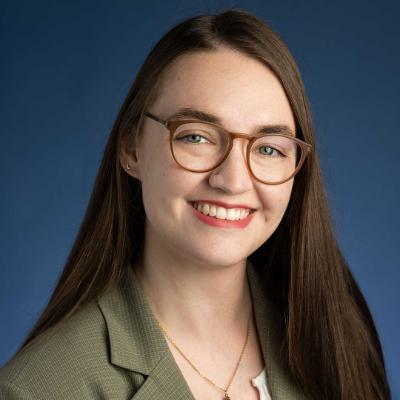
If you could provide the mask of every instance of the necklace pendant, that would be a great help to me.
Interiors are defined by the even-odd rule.
[[[228,392],[225,392],[223,400],[231,400],[230,396],[226,393]]]

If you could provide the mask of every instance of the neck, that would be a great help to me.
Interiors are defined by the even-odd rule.
[[[239,332],[243,335],[251,309],[251,301],[246,272],[246,259],[234,265],[226,266],[212,266],[208,264],[196,263],[161,250],[158,244],[157,249],[153,249],[149,246],[145,247],[142,258],[138,262],[135,269],[135,273],[144,291],[153,313],[171,335],[177,338],[182,335],[198,340],[205,341],[210,337],[210,333],[216,334],[229,332]]]

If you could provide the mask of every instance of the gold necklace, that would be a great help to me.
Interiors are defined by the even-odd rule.
[[[251,312],[248,319],[247,328],[246,339],[240,354],[240,356],[233,373],[226,387],[224,388],[218,385],[211,380],[199,371],[199,370],[188,358],[177,345],[158,319],[156,317],[156,320],[162,331],[167,338],[177,350],[191,366],[201,377],[212,385],[216,388],[224,393],[223,400],[231,400],[231,398],[227,392],[232,382],[234,377],[236,374],[244,353],[248,340],[250,328]]]

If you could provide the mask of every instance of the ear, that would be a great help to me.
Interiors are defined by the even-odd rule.
[[[121,140],[121,142],[119,158],[122,169],[129,175],[139,180],[140,180],[138,154],[138,150],[136,144],[136,137],[128,136],[124,136]]]

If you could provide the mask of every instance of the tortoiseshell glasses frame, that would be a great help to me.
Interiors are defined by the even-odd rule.
[[[252,177],[261,183],[273,185],[281,184],[293,178],[300,170],[313,146],[291,135],[282,133],[266,133],[261,136],[280,136],[285,137],[295,142],[300,146],[301,152],[300,158],[294,170],[289,177],[277,182],[271,182],[265,181],[257,177],[252,170],[249,161],[251,147],[255,140],[259,139],[260,135],[256,136],[251,136],[247,134],[227,131],[226,129],[219,125],[214,123],[193,119],[164,120],[149,112],[145,112],[145,116],[163,125],[170,132],[170,147],[171,153],[175,161],[178,165],[186,170],[193,172],[209,172],[219,167],[227,158],[233,145],[233,140],[236,138],[240,138],[248,140],[246,155],[246,167]],[[174,152],[173,139],[176,130],[179,126],[190,123],[200,123],[210,125],[225,133],[229,141],[224,155],[212,168],[197,170],[190,169],[182,165],[177,159]]]

